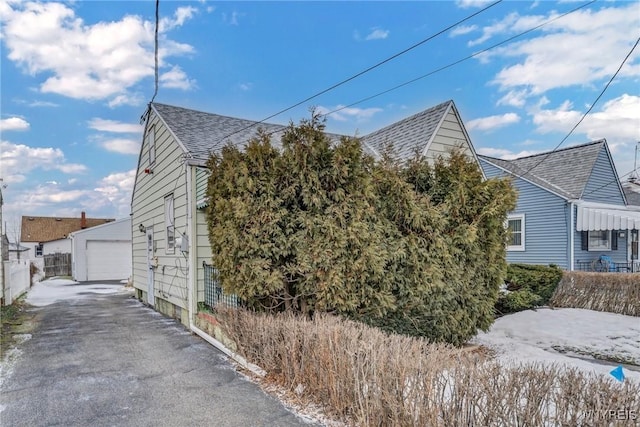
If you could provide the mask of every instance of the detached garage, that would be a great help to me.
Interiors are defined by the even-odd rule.
[[[132,271],[131,218],[127,218],[71,233],[69,237],[72,243],[72,270],[73,278],[78,281],[121,280],[130,278]]]

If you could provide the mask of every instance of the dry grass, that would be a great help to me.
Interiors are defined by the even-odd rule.
[[[640,316],[640,273],[605,273],[583,272],[564,272],[563,277],[550,301],[550,305],[557,307],[579,308],[635,316]]]
[[[480,352],[428,343],[424,340],[385,334],[376,329],[330,316],[318,316],[313,320],[284,316],[257,315],[243,310],[226,310],[217,315],[225,331],[236,343],[241,354],[267,371],[270,378],[293,393],[301,394],[323,406],[328,414],[351,425],[364,426],[500,426],[581,425],[609,425],[610,419],[604,419],[609,410],[637,410],[640,406],[640,385],[628,382],[621,384],[601,376],[585,374],[573,369],[533,364],[507,367],[488,359]]]

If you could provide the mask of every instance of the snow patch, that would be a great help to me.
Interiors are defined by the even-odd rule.
[[[82,284],[76,281],[65,279],[55,278],[36,283],[27,294],[26,302],[34,306],[46,306],[62,300],[77,300],[82,299],[93,294],[113,294],[123,292],[130,292],[130,290],[119,284],[102,284],[98,283]]]
[[[631,316],[580,309],[563,308],[559,309],[540,308],[536,310],[529,310],[501,317],[496,321],[488,332],[477,335],[471,342],[493,349],[499,361],[508,364],[533,363],[554,364],[575,367],[585,372],[595,372],[609,376],[609,372],[620,362],[629,364],[623,368],[625,376],[635,381],[640,381],[640,318]],[[602,359],[612,361],[603,363]]]

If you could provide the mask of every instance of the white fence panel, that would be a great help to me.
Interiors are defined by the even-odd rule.
[[[16,299],[29,289],[30,285],[30,260],[13,260],[11,261],[4,261],[4,304],[9,305]]]

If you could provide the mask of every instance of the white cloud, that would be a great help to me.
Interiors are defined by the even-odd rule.
[[[365,40],[375,40],[386,39],[390,33],[389,30],[385,30],[378,28],[373,28],[371,32],[365,37]]]
[[[224,13],[222,14],[223,20],[226,24],[234,26],[238,26],[239,24],[238,18],[244,16],[244,14],[236,11],[234,11],[230,14]]]
[[[58,170],[64,173],[71,174],[82,173],[87,170],[86,166],[79,164],[67,163],[62,150],[55,148],[49,148],[31,147],[20,144],[16,144],[6,141],[0,141],[0,158],[3,168],[3,178],[8,182],[21,182],[25,180],[25,174],[35,169],[50,170]]]
[[[142,105],[145,101],[144,95],[140,93],[128,93],[124,94],[121,94],[114,97],[108,102],[108,107],[113,108],[124,105],[128,105],[137,106]]]
[[[107,139],[100,142],[100,145],[104,148],[109,151],[118,153],[123,154],[132,154],[136,155],[139,154],[141,141],[137,140],[121,138],[117,138],[113,139]]]
[[[533,155],[539,153],[539,151],[524,150],[516,153],[506,149],[494,148],[486,147],[484,148],[478,148],[477,150],[478,154],[501,159],[507,160],[511,160],[517,158]]]
[[[239,88],[243,91],[247,91],[251,90],[252,86],[252,83],[248,82],[247,83],[243,83],[239,84]]]
[[[467,8],[478,7],[478,8],[486,5],[492,2],[494,0],[457,0],[456,3],[458,7],[465,9]]]
[[[634,41],[629,34],[636,34],[640,24],[640,3],[630,2],[628,6],[604,8],[597,11],[584,9],[562,18],[541,28],[543,34],[487,53],[481,60],[485,62],[497,57],[500,61],[506,60],[513,64],[502,68],[492,81],[503,91],[516,90],[529,96],[538,96],[552,89],[589,85],[611,77],[632,46]],[[499,22],[484,29],[482,37],[474,42],[479,42],[495,35],[516,33],[557,15],[555,11],[546,16],[522,16],[511,14]],[[618,75],[618,80],[628,77],[637,78],[640,74],[640,51],[636,51]],[[514,65],[513,58],[517,61]]]
[[[182,26],[185,22],[193,17],[197,13],[198,9],[190,6],[184,7],[178,7],[174,13],[173,17],[166,17],[161,19],[159,23],[159,32],[166,32],[176,27]]]
[[[504,105],[516,107],[520,108],[525,106],[528,93],[526,90],[510,90],[508,93],[498,100],[497,105]]]
[[[121,96],[131,99],[128,91],[144,78],[152,77],[154,73],[153,42],[154,24],[139,17],[128,15],[118,21],[100,22],[91,25],[84,22],[70,6],[60,3],[12,2],[4,4],[2,15],[3,24],[0,34],[8,50],[8,59],[14,62],[31,75],[46,74],[46,78],[39,88],[41,92],[58,94],[76,99],[95,100],[107,99],[113,102]],[[193,52],[193,47],[169,40],[164,32],[159,54],[160,65],[162,68],[166,57]],[[179,7],[172,18],[163,20],[163,30],[167,31],[181,25],[193,16],[195,9],[188,7]]]
[[[640,141],[640,128],[639,124],[640,110],[640,97],[632,95],[625,94],[619,97],[606,102],[600,110],[590,113],[575,131],[575,133],[585,134],[589,140],[596,140],[605,137],[610,144]],[[566,101],[556,109],[541,109],[532,113],[537,132],[542,133],[559,132],[564,133],[569,131],[578,121],[585,112],[574,110],[570,101]]]
[[[370,108],[360,109],[362,108],[346,108],[342,105],[337,105],[336,107],[332,108],[325,107],[321,106],[317,107],[317,111],[321,114],[326,114],[330,112],[335,110],[340,109],[340,111],[333,113],[327,116],[338,121],[346,121],[350,119],[350,118],[354,118],[359,121],[366,120],[370,119],[373,115],[379,112],[383,112],[383,109],[374,107]]]
[[[135,169],[125,172],[115,172],[101,179],[96,188],[94,188],[95,199],[103,204],[107,204],[113,208],[119,217],[124,217],[130,213],[130,207],[132,191],[135,179]]]
[[[449,35],[450,37],[454,37],[467,34],[472,32],[478,29],[477,25],[473,25],[467,26],[463,25],[459,25],[452,30]]]
[[[134,123],[124,123],[112,120],[98,118],[94,118],[89,121],[89,128],[100,131],[118,133],[141,133],[143,129],[142,125]]]
[[[59,107],[59,104],[53,103],[54,102],[42,101],[34,101],[28,104],[31,107]]]
[[[166,72],[161,75],[159,79],[161,86],[167,88],[187,90],[191,89],[195,87],[195,80],[189,79],[187,75],[180,67],[176,65],[171,68],[171,70]]]
[[[25,120],[21,118],[17,117],[12,117],[0,120],[0,131],[18,131],[27,130],[30,128],[30,124]]]
[[[506,113],[501,115],[494,115],[481,118],[475,119],[468,121],[466,125],[467,129],[471,130],[475,129],[484,131],[491,130],[503,127],[520,121],[520,116],[515,113]]]

